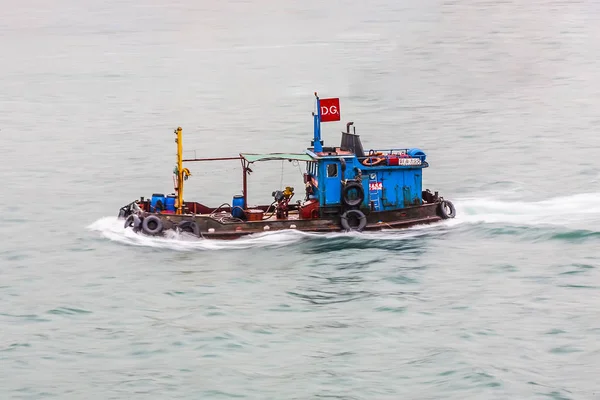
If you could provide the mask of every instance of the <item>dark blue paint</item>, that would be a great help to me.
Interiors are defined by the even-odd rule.
[[[359,170],[365,196],[362,206],[370,207],[373,200],[375,211],[400,209],[410,206],[422,204],[422,169],[428,167],[426,163],[420,166],[393,166],[383,165],[370,167],[362,164],[356,156],[327,156],[319,157],[310,150],[306,152],[313,156],[316,162],[316,167],[313,171],[310,167],[308,172],[315,171],[318,184],[316,196],[322,206],[341,204],[342,179],[355,179]],[[327,175],[328,165],[337,165],[337,174],[334,178]],[[415,158],[425,159],[426,155],[422,150],[414,149]],[[381,190],[370,190],[369,183],[381,183]],[[345,160],[346,167],[342,177],[341,158]]]

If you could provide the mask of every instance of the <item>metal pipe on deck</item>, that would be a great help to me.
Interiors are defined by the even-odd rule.
[[[188,162],[207,161],[220,161],[233,160],[237,160],[243,158],[240,156],[236,156],[238,157],[226,157],[206,158],[199,158],[189,159],[185,159],[181,160],[184,162]]]
[[[248,169],[246,161],[243,158],[241,161],[242,165],[243,179],[243,197],[244,201],[243,205],[243,209],[247,209],[247,201],[248,197],[247,192],[247,179]]]

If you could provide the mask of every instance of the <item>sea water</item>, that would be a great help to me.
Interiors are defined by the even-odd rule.
[[[0,122],[2,191],[0,225],[0,398],[121,399],[147,398],[208,399],[473,399],[598,399],[600,274],[600,141],[597,134],[600,81],[597,3],[590,1],[370,1],[95,2],[60,1],[6,3],[0,21]],[[423,171],[424,186],[455,202],[458,217],[440,224],[365,234],[266,233],[233,241],[194,240],[173,234],[161,239],[134,234],[115,219],[120,207],[142,196],[172,192],[175,157],[174,129],[181,125],[186,156],[234,156],[241,152],[299,152],[311,144],[313,91],[324,97],[340,97],[342,122],[322,124],[324,145],[337,144],[347,121],[353,121],[365,148],[416,147],[425,150],[430,167]],[[184,197],[217,207],[242,192],[239,161],[191,164]],[[270,203],[272,191],[294,185],[297,199],[302,197],[302,163],[255,163],[249,184],[249,203]]]

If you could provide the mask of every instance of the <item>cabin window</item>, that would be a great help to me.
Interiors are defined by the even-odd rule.
[[[330,164],[328,165],[327,166],[327,176],[328,178],[337,177],[338,171],[337,164]]]

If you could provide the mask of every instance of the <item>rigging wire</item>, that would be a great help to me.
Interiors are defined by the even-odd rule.
[[[297,167],[299,171],[301,177],[304,177],[304,173],[303,173],[298,160],[293,160],[292,163],[292,165]]]
[[[283,190],[283,182],[284,166],[284,160],[282,160],[281,165],[281,169],[280,186],[280,190]]]

